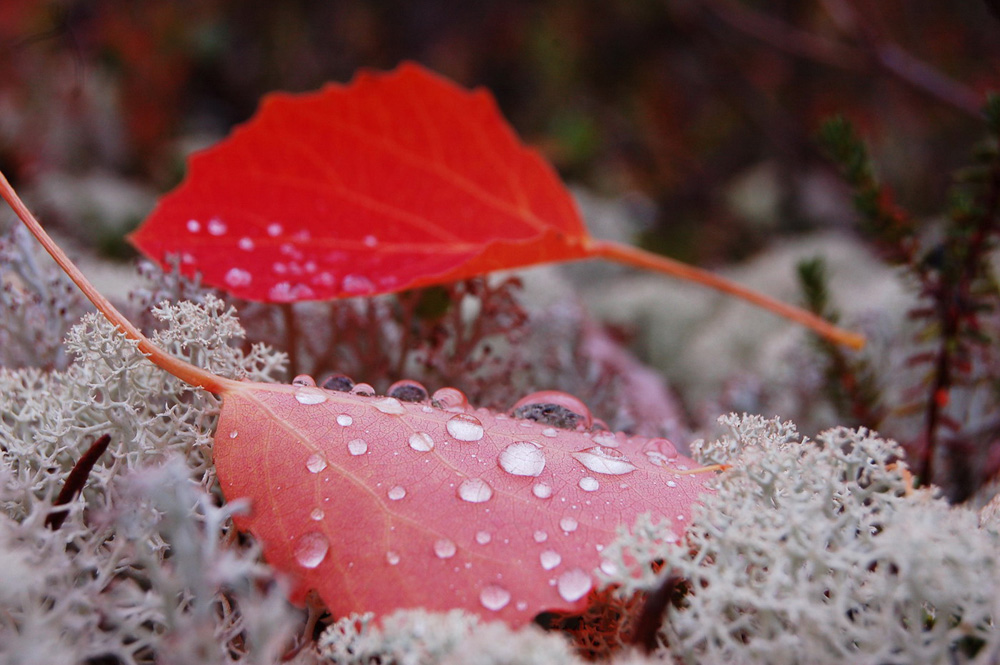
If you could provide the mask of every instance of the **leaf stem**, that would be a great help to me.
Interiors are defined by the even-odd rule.
[[[661,273],[700,284],[724,293],[737,297],[808,328],[832,342],[858,350],[864,346],[865,340],[862,335],[841,328],[801,308],[782,302],[705,270],[659,255],[633,247],[609,241],[593,240],[586,247],[591,256]]]
[[[190,385],[218,394],[226,392],[235,382],[213,374],[204,369],[170,355],[151,341],[104,297],[45,231],[14,190],[2,172],[0,172],[0,194],[43,247],[102,314],[128,338],[137,342],[138,349],[157,366]]]

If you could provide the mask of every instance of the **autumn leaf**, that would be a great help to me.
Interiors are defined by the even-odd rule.
[[[176,255],[185,274],[200,273],[206,283],[246,300],[288,302],[385,293],[454,281],[501,269],[588,258],[604,258],[694,281],[749,301],[809,327],[837,342],[861,347],[862,337],[839,329],[808,312],[780,302],[698,268],[627,246],[591,238],[571,197],[554,171],[536,151],[522,144],[485,90],[469,92],[415,64],[404,64],[389,74],[360,73],[349,86],[332,84],[315,93],[297,95],[278,93],[267,96],[256,116],[219,144],[192,157],[187,177],[177,189],[163,197],[153,213],[129,239],[145,254],[164,266]]]

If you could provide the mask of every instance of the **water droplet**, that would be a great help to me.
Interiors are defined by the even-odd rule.
[[[239,239],[238,244],[239,249],[246,251],[252,251],[255,246],[254,240],[249,237],[243,237]]]
[[[546,499],[552,496],[552,488],[548,484],[541,482],[534,484],[532,490],[533,494],[538,498],[542,499]]]
[[[328,397],[322,390],[313,386],[300,386],[294,395],[296,400],[303,405],[315,405],[327,401]]]
[[[370,397],[375,395],[375,390],[370,384],[366,383],[356,383],[350,391],[350,393],[355,395],[362,396]]]
[[[434,442],[431,436],[425,432],[413,432],[409,438],[409,444],[412,449],[419,452],[430,452],[434,447]]]
[[[329,390],[340,392],[350,392],[355,385],[353,380],[349,377],[343,374],[333,374],[323,382],[322,387]]]
[[[540,555],[540,562],[544,570],[550,570],[558,566],[561,562],[561,555],[553,550],[549,549],[541,552]]]
[[[463,481],[458,488],[458,495],[462,500],[472,503],[482,503],[487,501],[492,497],[493,491],[491,487],[483,480],[479,478],[470,478]]]
[[[532,420],[563,429],[573,429],[580,427],[587,429],[591,427],[593,420],[592,414],[585,404],[576,397],[560,391],[540,391],[528,395],[517,402],[512,409],[512,414],[517,418]]]
[[[369,234],[364,237],[363,242],[366,247],[372,248],[376,246],[378,242],[376,236]]]
[[[610,576],[617,574],[618,570],[618,566],[613,562],[604,558],[599,566],[601,571]]]
[[[481,440],[484,435],[484,429],[478,418],[468,414],[461,413],[452,417],[446,424],[446,429],[451,436],[460,441],[469,442],[473,442]]]
[[[567,516],[568,517],[563,517],[560,521],[560,527],[564,532],[571,533],[577,530],[578,526],[579,526],[578,522],[575,518]]]
[[[587,476],[580,479],[579,483],[579,487],[583,490],[589,492],[596,491],[599,487],[599,483],[594,477]]]
[[[478,544],[485,545],[491,542],[492,537],[490,533],[486,531],[478,531],[475,536],[475,539]]]
[[[615,448],[619,446],[620,442],[615,434],[608,432],[599,432],[594,434],[592,438],[594,442],[600,445],[608,447]]]
[[[208,233],[214,236],[223,236],[227,231],[227,225],[217,218],[213,218],[208,222],[207,227]]]
[[[672,480],[668,480],[666,483],[667,486],[672,488],[676,488],[677,487],[677,483],[676,482]]]
[[[394,566],[398,564],[400,560],[400,555],[393,551],[388,551],[386,554],[386,560],[388,564]]]
[[[595,446],[586,450],[573,453],[571,455],[592,472],[607,475],[622,475],[633,471],[637,468],[623,453],[616,449],[600,446]]]
[[[319,473],[327,468],[327,462],[325,458],[318,453],[311,454],[306,462],[307,469],[312,473]]]
[[[186,224],[186,228],[188,232],[192,233],[196,233],[200,231],[201,225],[199,221],[194,219],[189,219]]]
[[[326,537],[321,533],[315,532],[309,532],[298,538],[294,548],[294,554],[297,561],[301,566],[311,569],[316,568],[323,560],[326,556],[329,550],[329,543]]]
[[[585,571],[579,568],[575,568],[563,573],[558,579],[557,588],[560,596],[567,602],[573,602],[582,598],[589,592],[593,585],[591,578]]]
[[[406,414],[406,409],[400,401],[393,397],[383,397],[372,402],[373,406],[379,411],[386,414],[395,415]]]
[[[339,414],[336,418],[336,422],[341,426],[345,427],[349,426],[353,424],[353,418],[348,414]]]
[[[399,485],[393,487],[388,491],[387,495],[390,500],[397,501],[403,499],[406,495],[406,489]]]
[[[275,222],[268,224],[266,230],[269,236],[276,237],[282,234],[283,228],[281,224]]]
[[[350,440],[347,445],[349,453],[354,456],[364,455],[368,449],[368,443],[362,438]]]
[[[305,374],[299,374],[293,378],[292,385],[297,386],[314,386],[316,385],[315,381],[311,375]]]
[[[479,596],[480,601],[484,608],[493,611],[498,611],[507,606],[511,599],[511,594],[505,589],[497,585],[488,585],[482,589]]]
[[[444,387],[434,392],[431,397],[433,403],[439,408],[449,411],[465,411],[469,406],[467,398],[463,392],[455,388],[449,387]]]
[[[519,441],[511,444],[504,448],[498,458],[499,465],[507,472],[513,475],[537,477],[543,471],[546,461],[543,450],[538,444],[526,441]]]
[[[405,402],[421,402],[427,400],[429,396],[426,388],[418,382],[413,380],[405,379],[396,382],[390,385],[386,393],[389,396]]]
[[[310,518],[315,521],[319,521],[323,520],[325,516],[325,512],[320,508],[314,508],[310,514]]]
[[[233,439],[237,438],[238,434],[238,430],[234,430],[230,432],[229,436],[232,440]]]
[[[252,281],[252,275],[248,271],[237,268],[232,268],[224,275],[224,281],[230,288],[237,288],[250,285]]]
[[[351,274],[347,274],[343,279],[341,287],[344,292],[350,295],[367,295],[375,292],[375,284],[369,279],[363,275]]]
[[[675,459],[678,455],[678,451],[672,442],[664,438],[654,438],[649,440],[642,446],[641,450],[648,455],[651,453],[657,453],[667,459]]]
[[[434,544],[434,550],[435,554],[438,558],[445,559],[450,558],[456,554],[457,550],[455,543],[447,539],[439,539]]]
[[[542,530],[536,530],[533,535],[534,540],[536,543],[540,543],[545,542],[548,538],[548,533]]]

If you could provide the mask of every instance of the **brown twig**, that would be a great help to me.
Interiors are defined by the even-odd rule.
[[[111,439],[110,434],[106,433],[97,439],[80,458],[72,469],[53,505],[58,506],[67,504],[81,492],[91,471],[98,460],[108,447]],[[67,508],[49,513],[45,520],[45,525],[53,530],[58,530],[68,515]]]

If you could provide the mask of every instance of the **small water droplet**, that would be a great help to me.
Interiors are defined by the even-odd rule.
[[[549,549],[541,552],[540,555],[540,562],[544,570],[550,570],[558,566],[561,562],[561,555],[553,550]]]
[[[403,499],[406,495],[406,489],[399,485],[393,487],[388,491],[387,495],[390,500],[397,501]]]
[[[478,544],[485,545],[491,541],[492,537],[490,533],[486,531],[478,531],[475,536],[475,539]]]
[[[393,551],[388,551],[386,554],[386,560],[388,564],[394,566],[398,564],[400,560],[400,555]]]
[[[343,374],[333,374],[324,381],[322,385],[323,388],[339,392],[350,392],[355,385],[353,380],[349,377]]]
[[[504,448],[498,458],[499,465],[507,472],[513,475],[537,477],[543,471],[546,461],[543,450],[538,444],[527,441],[519,441],[511,444]]]
[[[336,422],[341,426],[345,427],[349,426],[353,424],[353,418],[348,414],[339,414],[336,418]]]
[[[452,417],[446,424],[446,429],[451,436],[460,441],[469,442],[473,442],[481,440],[484,435],[484,428],[478,418],[468,414],[461,413]]]
[[[564,429],[573,429],[580,427],[587,429],[591,427],[593,419],[591,412],[584,403],[574,396],[558,391],[540,391],[528,395],[517,402],[512,409],[512,413],[516,418],[527,419]]]
[[[315,405],[327,401],[328,397],[322,390],[313,386],[301,386],[294,394],[296,400],[303,405]]]
[[[315,381],[311,375],[305,374],[299,374],[293,378],[292,385],[297,386],[314,386],[316,385]]]
[[[548,533],[542,530],[536,530],[533,535],[534,540],[536,543],[540,543],[545,542],[548,538]]]
[[[213,218],[208,222],[207,227],[208,233],[214,236],[223,236],[227,231],[227,225],[217,218]]]
[[[254,240],[249,237],[241,237],[237,243],[239,248],[244,251],[252,251],[255,246]]]
[[[614,448],[619,447],[620,443],[615,434],[608,432],[599,432],[594,434],[592,438],[595,443],[604,446]]]
[[[368,443],[362,438],[350,440],[347,445],[349,453],[354,456],[364,455],[368,449]]]
[[[571,455],[592,472],[607,475],[622,475],[633,471],[637,468],[623,453],[616,449],[600,446],[595,446],[585,450],[573,453]]]
[[[593,585],[591,578],[585,571],[579,568],[575,568],[565,572],[558,578],[557,587],[560,596],[567,602],[573,602],[582,598],[589,592]]]
[[[411,448],[416,451],[421,452],[428,452],[432,450],[435,444],[431,436],[425,432],[413,432],[410,436],[408,441]]]
[[[446,539],[439,539],[434,544],[434,550],[435,554],[438,558],[445,559],[450,558],[456,554],[457,550],[456,544],[450,540]]]
[[[672,480],[668,480],[666,483],[667,486],[672,488],[676,488],[677,487],[677,483],[676,482]]]
[[[481,590],[479,598],[484,608],[493,611],[498,611],[507,606],[511,599],[511,594],[505,589],[497,585],[488,585]]]
[[[315,521],[319,521],[323,520],[325,516],[325,512],[320,508],[314,508],[310,514],[310,518]]]
[[[413,380],[405,379],[396,382],[390,385],[386,393],[389,396],[405,402],[421,402],[427,400],[429,396],[426,388],[418,382]]]
[[[564,532],[571,533],[577,530],[578,526],[579,526],[578,522],[575,518],[567,516],[568,517],[563,517],[560,521],[560,527]]]
[[[601,571],[610,576],[617,574],[618,570],[618,566],[613,562],[604,558],[599,566]]]
[[[587,476],[580,479],[579,483],[579,487],[583,490],[589,492],[593,492],[600,488],[598,482],[594,477]]]
[[[431,397],[433,403],[440,408],[449,411],[465,411],[469,406],[467,398],[463,392],[453,387],[444,387],[434,392]]]
[[[558,436],[557,430],[553,428],[546,428],[541,431],[543,436],[550,438],[554,438]]]
[[[370,234],[363,237],[363,242],[366,247],[372,248],[376,246],[378,243],[376,236]]]
[[[349,392],[354,395],[370,397],[375,395],[375,390],[369,383],[356,383]]]
[[[224,282],[231,288],[238,288],[250,285],[252,281],[252,276],[250,272],[239,268],[233,267],[224,275]]]
[[[229,436],[232,440],[233,439],[237,438],[238,434],[238,430],[234,430],[230,432]]]
[[[325,458],[318,453],[311,454],[306,462],[307,469],[312,473],[319,473],[327,468],[327,462]]]
[[[298,563],[305,568],[314,569],[323,561],[329,550],[329,543],[326,537],[321,533],[313,531],[309,532],[298,538],[294,548],[294,554]]]
[[[532,490],[533,494],[538,498],[542,499],[546,499],[552,496],[552,488],[548,484],[541,482],[534,484]]]
[[[483,480],[479,478],[470,478],[463,481],[458,488],[458,495],[462,500],[472,503],[482,503],[487,501],[492,497],[493,491],[491,487]]]
[[[363,275],[351,274],[347,274],[343,279],[341,287],[344,292],[350,295],[367,295],[373,293],[376,287],[372,281]]]
[[[186,228],[188,232],[192,233],[196,233],[200,231],[201,225],[199,221],[194,219],[189,219],[186,224]]]
[[[401,415],[406,413],[406,409],[400,401],[393,397],[382,397],[372,402],[372,405],[379,411],[386,414],[395,415]]]
[[[281,224],[275,222],[268,224],[266,230],[269,236],[276,237],[282,234],[283,228]]]

